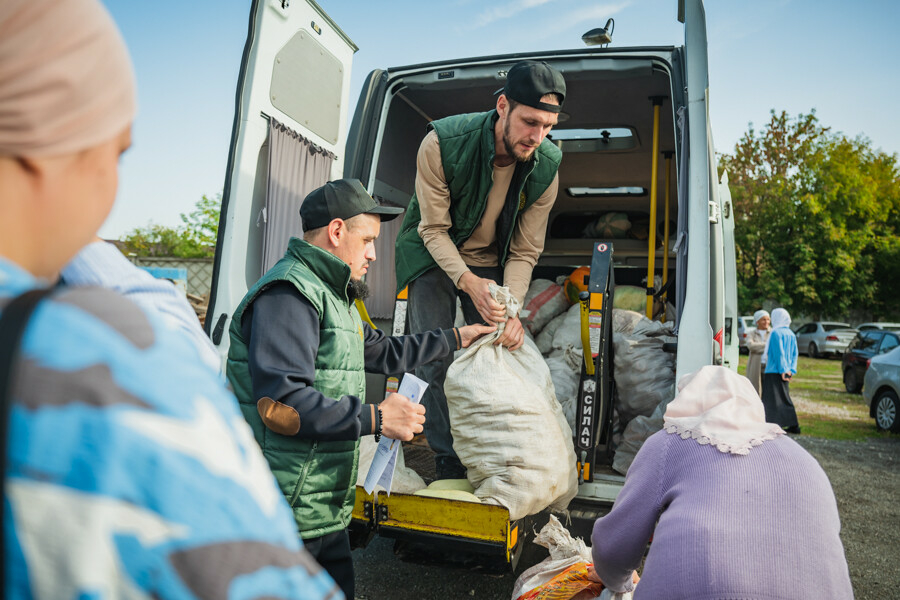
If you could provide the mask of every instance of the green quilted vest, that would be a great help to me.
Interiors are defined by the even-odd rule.
[[[263,289],[279,281],[289,281],[314,306],[319,316],[320,341],[315,363],[314,389],[337,401],[344,395],[365,396],[364,354],[362,320],[346,295],[351,270],[344,262],[330,253],[297,238],[291,238],[286,254],[248,292],[235,311],[230,328],[230,346],[227,363],[227,377],[238,399],[241,408],[294,514],[301,537],[310,539],[343,529],[349,524],[355,496],[358,463],[358,441],[316,441],[278,434],[265,427],[257,409],[257,398],[253,397],[247,358],[248,345],[240,330],[244,310]],[[289,323],[272,322],[270,327],[289,327]]]
[[[494,138],[494,125],[498,117],[496,110],[483,113],[471,113],[448,117],[431,123],[439,139],[442,165],[450,193],[450,213],[452,225],[447,233],[458,248],[468,239],[481,220],[493,182]],[[546,191],[557,173],[562,156],[561,151],[546,138],[535,152],[532,161],[518,164],[511,181],[506,204],[497,225],[498,247],[500,266],[505,265],[510,241],[518,214],[532,205]],[[395,246],[395,261],[398,292],[423,273],[437,265],[417,232],[421,216],[418,199],[414,193],[409,203]]]

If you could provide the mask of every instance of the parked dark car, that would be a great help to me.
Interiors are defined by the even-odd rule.
[[[900,345],[900,333],[893,332],[877,329],[871,329],[860,332],[850,344],[842,359],[843,380],[847,391],[851,393],[859,393],[862,389],[866,371],[872,358],[890,351]]]

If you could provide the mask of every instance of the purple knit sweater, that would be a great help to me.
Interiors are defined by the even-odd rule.
[[[723,453],[714,448],[660,430],[645,442],[627,473],[626,482],[610,513],[595,523],[591,542],[596,571],[611,591],[631,590],[630,573],[640,565],[642,554],[652,534],[653,539],[640,583],[635,588],[634,600],[804,600],[853,599],[853,593],[839,532],[840,524],[835,497],[825,474],[815,459],[787,435],[764,443],[743,456]]]

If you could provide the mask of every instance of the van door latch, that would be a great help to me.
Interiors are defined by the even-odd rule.
[[[721,211],[719,206],[717,202],[713,201],[709,201],[709,222],[712,224],[718,223],[721,215]]]

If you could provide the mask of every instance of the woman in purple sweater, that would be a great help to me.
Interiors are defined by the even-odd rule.
[[[854,598],[839,532],[840,524],[836,502],[829,481],[816,460],[774,424],[766,423],[762,404],[749,381],[724,367],[707,366],[681,380],[678,397],[666,408],[665,429],[651,436],[641,448],[627,474],[626,482],[610,513],[595,523],[592,541],[595,576],[614,592],[634,591],[634,599],[733,600],[825,600]],[[632,585],[632,571],[638,567],[651,535],[653,539],[639,585]]]

